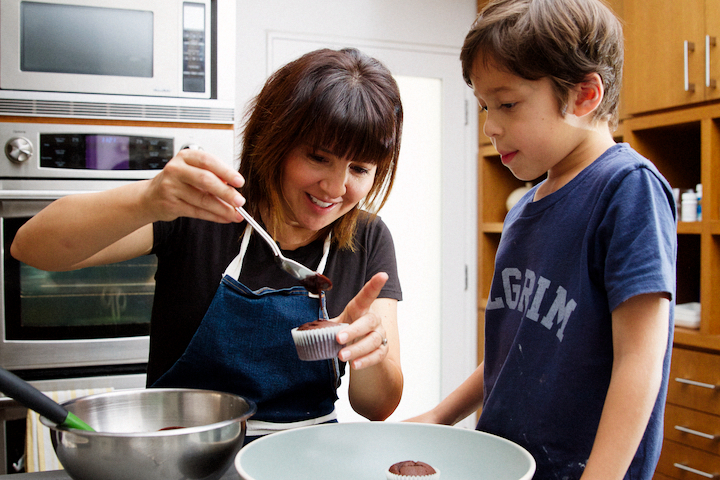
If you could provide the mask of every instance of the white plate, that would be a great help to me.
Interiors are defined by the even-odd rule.
[[[438,469],[442,480],[530,480],[535,472],[535,461],[525,449],[505,439],[482,432],[454,427],[413,423],[363,422],[359,423],[336,423],[300,428],[272,434],[252,442],[240,450],[234,462],[241,478],[247,480],[385,480],[385,471],[394,463],[407,460],[422,461]]]

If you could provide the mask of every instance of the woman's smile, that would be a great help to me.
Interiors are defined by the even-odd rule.
[[[301,145],[292,150],[285,161],[283,171],[282,190],[289,222],[285,230],[277,233],[281,243],[290,244],[299,246],[350,211],[367,195],[374,183],[376,167],[374,164],[341,158],[327,149]]]
[[[323,208],[328,208],[336,204],[334,203],[328,202],[324,202],[316,197],[315,197],[309,193],[307,194],[310,199],[312,203]]]

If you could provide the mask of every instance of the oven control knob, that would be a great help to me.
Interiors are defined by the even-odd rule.
[[[203,149],[200,145],[193,143],[187,143],[182,146],[180,150],[186,149],[197,150],[203,150]]]
[[[10,161],[17,163],[22,163],[30,159],[33,153],[33,147],[30,141],[23,137],[14,137],[7,142],[5,146],[5,154]]]

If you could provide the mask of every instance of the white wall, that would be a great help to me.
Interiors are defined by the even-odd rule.
[[[236,99],[240,112],[244,111],[245,104],[261,87],[266,77],[267,36],[268,32],[288,32],[292,33],[369,39],[381,41],[455,47],[459,48],[470,25],[475,18],[476,4],[473,0],[237,0]]]
[[[398,58],[417,63],[419,55],[444,56],[442,60],[412,75],[425,78],[437,77],[443,86],[442,158],[437,166],[437,188],[443,219],[431,226],[441,243],[439,250],[430,254],[441,257],[441,287],[437,288],[437,271],[430,268],[434,283],[429,282],[436,296],[430,304],[440,306],[435,325],[430,327],[420,318],[399,318],[403,367],[406,377],[406,394],[393,420],[399,420],[430,408],[460,383],[475,368],[476,264],[476,162],[477,129],[475,103],[470,91],[462,82],[457,56],[467,29],[475,17],[475,0],[359,0],[355,1],[307,0],[282,1],[237,0],[237,80],[236,101],[240,119],[248,101],[258,92],[268,74],[277,67],[287,38],[298,47],[318,41],[332,47],[356,46],[387,62],[394,74],[417,70],[398,63]],[[417,209],[417,196],[425,192],[396,188],[390,198],[387,215],[405,211],[418,228],[392,229],[396,242],[404,248],[398,259],[405,298],[409,300],[425,294],[413,279],[403,282],[401,257],[420,258],[428,253],[413,245],[406,236],[423,231],[425,219]],[[429,178],[417,172],[403,159],[406,168],[398,171],[407,185],[422,184]],[[348,405],[342,398],[338,407],[343,420]],[[404,137],[402,157],[413,150]],[[409,305],[401,305],[400,314],[411,310]],[[473,428],[474,422],[470,419],[462,426]],[[469,111],[467,123],[463,117],[464,110]],[[429,350],[441,350],[439,357]]]

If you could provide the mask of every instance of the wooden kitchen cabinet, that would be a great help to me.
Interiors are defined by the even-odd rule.
[[[674,188],[693,189],[697,183],[703,186],[702,221],[678,223],[677,303],[701,302],[701,316],[699,329],[675,328],[671,375],[666,410],[663,449],[654,480],[720,478],[720,280],[717,273],[720,269],[720,101],[720,0],[686,0],[679,2],[664,0],[625,0],[623,14],[625,22],[626,58],[622,99],[624,140],[653,162]],[[688,82],[695,84],[695,91],[685,91],[683,46],[685,41],[694,42],[695,51],[688,54]]]
[[[665,418],[665,438],[662,455],[656,472],[665,476],[656,478],[692,479],[709,478],[718,478],[720,474],[720,356],[710,353],[682,348],[674,348]]]
[[[641,154],[653,161],[672,186],[681,189],[694,189],[697,184],[703,184],[702,221],[678,223],[677,303],[700,302],[701,307],[700,329],[694,330],[677,327],[675,331],[675,345],[694,348],[701,348],[720,352],[720,279],[716,278],[720,267],[720,104],[710,104],[674,111],[629,118],[624,121],[625,140]]]
[[[634,114],[688,105],[720,98],[720,0],[685,0],[681,1],[657,0],[624,0],[623,17],[625,24],[625,65],[623,98],[625,114]]]
[[[628,118],[623,121],[624,139],[656,165],[674,188],[693,189],[698,182],[703,185],[702,220],[693,222],[678,222],[677,294],[676,303],[701,302],[700,325],[698,329],[675,327],[670,382],[666,410],[664,444],[654,480],[720,478],[720,280],[717,273],[720,269],[720,103],[712,102],[670,111],[653,113]]]

